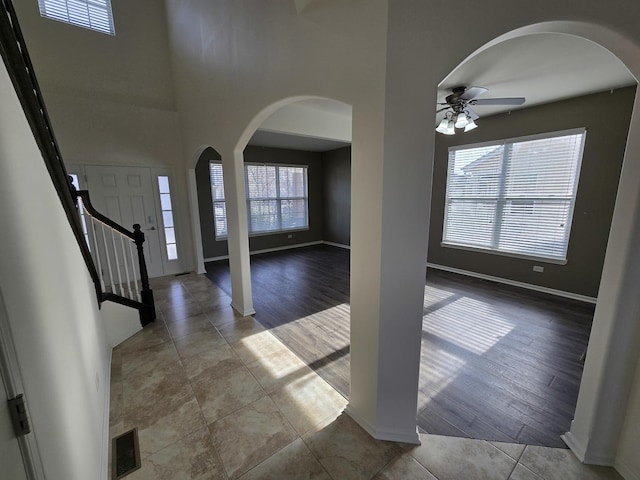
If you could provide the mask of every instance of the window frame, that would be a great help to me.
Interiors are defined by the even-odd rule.
[[[301,164],[277,163],[245,162],[243,168],[245,188],[245,201],[248,223],[248,231],[249,237],[254,237],[279,234],[283,233],[309,230],[309,189],[308,174],[309,166]],[[276,197],[269,197],[249,198],[249,188],[248,167],[253,166],[275,167],[276,171],[275,175],[276,181]],[[252,231],[250,210],[251,206],[251,201],[268,201],[270,200],[276,201],[276,211],[280,228],[271,230]],[[298,168],[303,169],[304,175],[304,196],[288,197],[282,197],[280,190],[280,168]],[[288,201],[291,200],[304,200],[305,219],[306,225],[304,226],[289,228],[282,228],[282,201]],[[224,206],[226,216],[226,191],[223,200],[214,200],[212,191],[211,195],[213,215],[215,240],[227,240],[228,236],[219,234],[216,227],[215,216],[215,203],[222,203]],[[209,179],[210,187],[213,187],[211,180],[211,165],[222,165],[222,161],[218,160],[209,160]]]
[[[308,165],[283,164],[269,163],[245,162],[244,166],[245,188],[249,236],[261,236],[296,231],[304,231],[309,229],[309,214],[308,209],[309,205],[308,182]],[[276,193],[276,197],[266,197],[250,198],[248,169],[251,166],[275,167]],[[272,230],[251,231],[251,201],[271,201],[276,200],[276,214],[278,218],[279,228]],[[305,196],[301,197],[282,197],[280,190],[280,167],[285,168],[301,168],[304,173],[304,190]],[[282,200],[304,200],[305,208],[305,218],[306,224],[305,226],[289,228],[282,228]]]
[[[180,261],[180,255],[178,245],[177,231],[175,217],[174,197],[171,188],[171,180],[169,174],[154,174],[158,195],[158,206],[160,210],[161,232],[160,240],[163,258],[168,262],[175,262]],[[163,191],[160,178],[166,179],[166,191]],[[166,212],[171,219],[171,225],[168,225],[165,219]],[[170,239],[168,236],[169,231],[172,231],[173,237],[173,241],[169,241]],[[173,254],[174,258],[172,258],[171,250],[170,246],[173,246]],[[164,197],[167,201],[162,201]]]
[[[39,11],[42,18],[48,19],[108,35],[115,36],[115,28],[111,0],[72,0],[76,3],[86,6],[87,12],[86,21],[78,16],[69,11],[69,0],[38,0]],[[98,9],[106,15],[108,23],[93,21],[89,9],[91,6]],[[61,4],[62,3],[65,5],[63,9]],[[102,28],[103,24],[106,28]],[[66,14],[61,12],[66,11]]]
[[[472,144],[452,146],[448,149],[446,185],[444,204],[442,235],[440,245],[443,247],[531,260],[541,261],[546,263],[563,265],[567,264],[567,257],[575,207],[586,140],[587,128],[581,127],[571,129],[490,141]],[[451,200],[459,200],[463,197],[451,197],[450,189],[451,154],[456,151],[487,147],[499,147],[503,147],[499,181],[499,189],[496,196],[479,197],[471,198],[479,203],[488,203],[495,202],[495,210],[493,214],[493,220],[496,224],[491,247],[479,246],[458,243],[445,239],[449,206]],[[507,195],[504,186],[508,178],[508,167],[509,155],[507,151],[512,148],[513,144],[556,138],[573,135],[582,135],[581,141],[578,149],[571,195],[561,196],[541,196],[519,197]],[[562,257],[549,256],[498,249],[497,244],[496,231],[500,232],[505,221],[502,212],[507,206],[509,202],[531,200],[534,206],[536,201],[542,202],[563,200],[568,201],[568,211],[564,229],[564,251]]]
[[[211,196],[212,205],[212,209],[214,228],[214,235],[216,240],[226,240],[228,237],[226,233],[224,235],[218,233],[218,229],[216,223],[216,212],[215,214],[216,203],[222,204],[224,209],[225,215],[225,223],[228,229],[228,224],[226,220],[226,192],[224,189],[224,180],[222,184],[223,198],[221,199],[214,199],[213,191],[212,172],[212,165],[219,165],[221,169],[221,178],[223,181],[224,175],[221,160],[209,160],[209,184]]]

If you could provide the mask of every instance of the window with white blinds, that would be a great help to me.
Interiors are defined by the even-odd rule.
[[[497,252],[517,256],[539,258],[565,264],[586,130],[578,129],[471,146],[451,147],[449,152],[443,240],[443,245]]]
[[[111,0],[38,0],[40,12],[41,16],[104,33],[114,35],[115,33],[111,5]]]
[[[212,198],[215,232],[216,238],[227,238],[227,224],[226,215],[225,194],[224,190],[222,165],[219,163],[210,162],[210,177]]]
[[[308,201],[307,166],[268,165],[245,164],[245,181],[249,234],[271,233],[308,228]],[[210,162],[210,174],[215,230],[216,238],[227,238],[227,227],[222,165],[218,163]]]
[[[249,228],[249,233],[273,232],[308,228],[307,167],[275,165],[260,165],[246,164],[245,171]]]

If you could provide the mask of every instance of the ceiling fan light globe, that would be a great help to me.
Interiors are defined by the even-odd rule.
[[[437,126],[436,131],[441,133],[446,134],[449,121],[447,117],[443,118],[439,125]]]
[[[464,132],[467,132],[477,128],[478,125],[477,125],[471,118],[469,122],[464,128]]]
[[[459,113],[456,120],[455,124],[455,128],[464,128],[468,125],[470,120],[472,120],[465,114],[467,113]]]
[[[448,135],[455,135],[455,123],[451,118],[448,122],[447,128],[445,134]]]

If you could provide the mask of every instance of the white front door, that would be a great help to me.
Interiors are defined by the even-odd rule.
[[[155,198],[151,172],[149,168],[142,167],[114,166],[94,166],[86,165],[85,170],[86,180],[92,204],[96,210],[129,230],[133,230],[133,224],[140,224],[145,236],[144,250],[148,273],[150,277],[157,277],[163,275],[163,265]]]

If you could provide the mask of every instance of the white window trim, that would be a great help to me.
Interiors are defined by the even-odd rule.
[[[249,235],[250,237],[272,235],[297,231],[305,231],[309,229],[309,215],[308,208],[309,204],[308,185],[308,165],[304,165],[271,163],[245,162],[244,167],[245,185]],[[251,226],[250,217],[250,201],[271,201],[276,200],[279,208],[282,200],[304,200],[306,209],[305,216],[307,226],[288,228],[282,228],[281,219],[280,220],[280,228],[276,230],[261,231],[253,232],[250,230]],[[276,167],[276,197],[249,198],[249,190],[247,170],[247,166],[255,166]],[[279,168],[303,168],[305,171],[305,192],[306,196],[300,197],[280,197],[279,176]]]
[[[561,265],[565,265],[569,262],[565,259],[559,259],[547,257],[519,254],[515,253],[489,249],[488,248],[472,247],[465,245],[461,245],[453,243],[440,242],[441,247],[474,252],[492,254],[507,257],[529,260],[551,264]]]
[[[38,0],[39,10],[42,17],[105,34],[115,36],[115,31],[111,0],[104,0],[104,6],[91,0],[75,0],[76,2],[88,6],[92,6],[104,12],[108,21],[106,25],[102,22],[94,22],[87,12],[87,19],[81,18],[69,11],[68,0]]]
[[[496,255],[529,260],[541,261],[551,264],[566,265],[568,262],[566,257],[568,252],[574,212],[585,144],[587,131],[584,127],[530,135],[462,145],[448,147],[448,154],[454,151],[492,146],[496,147],[522,142],[556,138],[566,136],[584,134],[580,147],[577,163],[577,179],[574,183],[570,202],[567,226],[565,230],[566,240],[565,258],[530,255],[484,247],[466,245],[444,240],[447,206],[449,199],[449,180],[447,172],[445,199],[445,210],[443,222],[442,237],[440,244],[443,247],[475,252],[492,254]],[[521,199],[539,199],[543,197],[524,197]]]
[[[226,235],[219,234],[216,227],[215,210],[215,203],[222,203],[225,207],[225,216],[226,214],[226,190],[224,193],[224,199],[220,200],[214,200],[213,198],[211,176],[211,165],[219,165],[222,167],[222,160],[210,160],[209,163],[208,176],[209,190],[209,194],[211,198],[212,205],[212,209],[214,228],[214,236],[216,241],[222,241],[227,240],[228,236]],[[224,171],[222,175],[224,176]],[[228,222],[227,227],[228,229]]]
[[[180,253],[178,248],[178,244],[175,209],[175,196],[172,187],[172,181],[170,175],[168,174],[154,174],[153,177],[156,186],[158,190],[158,207],[160,211],[160,215],[156,224],[158,225],[160,232],[161,249],[162,251],[163,259],[168,262],[180,262]],[[168,192],[164,192],[160,191],[159,179],[162,177],[167,179]],[[162,204],[162,197],[163,193],[169,195],[169,204],[170,208],[167,210],[163,209]],[[172,226],[165,225],[164,216],[164,212],[170,212],[172,218],[173,224]],[[169,245],[174,245],[176,252],[176,258],[169,258]],[[168,242],[167,235],[167,229],[173,229],[174,238],[174,242]]]
[[[247,210],[248,221],[248,237],[256,237],[283,234],[294,232],[309,231],[309,205],[308,176],[309,166],[304,164],[245,162],[243,168],[244,172],[245,192],[245,202]],[[276,187],[278,197],[275,199],[270,197],[260,198],[249,198],[248,178],[246,167],[250,165],[257,166],[272,166],[277,168],[281,167],[304,168],[306,172],[305,191],[306,196],[302,197],[279,197],[279,187]],[[250,229],[249,206],[249,201],[259,201],[262,200],[305,200],[306,210],[305,214],[307,226],[265,231],[252,232]],[[223,241],[228,239],[228,235],[219,235],[215,226],[215,217],[214,220],[214,232],[216,241]],[[212,206],[216,203],[226,203],[226,190],[224,200],[212,200]],[[210,160],[209,164],[223,165],[221,160]],[[209,166],[209,185],[211,186],[210,170]],[[279,185],[279,175],[276,175],[276,180]]]

